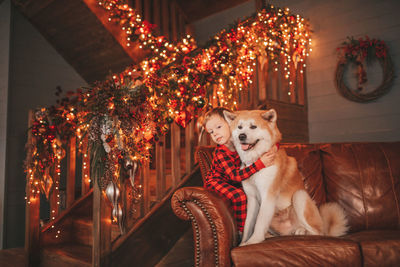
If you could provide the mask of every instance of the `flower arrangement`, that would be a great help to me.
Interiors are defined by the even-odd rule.
[[[365,59],[370,60],[374,56],[381,58],[385,58],[387,55],[387,47],[384,41],[376,39],[371,39],[367,36],[365,36],[365,39],[361,38],[355,39],[352,37],[348,37],[348,41],[342,43],[342,46],[338,47],[337,49],[340,54],[340,58],[351,61],[364,61]]]
[[[364,38],[355,39],[352,37],[348,37],[348,41],[343,42],[341,46],[337,48],[339,55],[339,60],[335,74],[336,78],[335,83],[340,93],[345,97],[353,101],[360,102],[366,102],[374,100],[387,92],[390,85],[393,79],[393,71],[391,62],[385,42],[377,39],[371,39],[367,36]],[[365,62],[370,62],[374,59],[377,59],[381,64],[383,68],[384,76],[382,83],[377,89],[369,93],[363,93],[364,85],[368,82],[366,71]],[[343,80],[343,75],[346,67],[350,62],[355,63],[357,67],[357,77],[358,85],[356,91],[352,90],[346,86]]]

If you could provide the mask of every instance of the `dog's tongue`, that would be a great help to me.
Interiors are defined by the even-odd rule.
[[[241,144],[241,147],[243,151],[245,151],[249,149],[250,145],[248,144]]]

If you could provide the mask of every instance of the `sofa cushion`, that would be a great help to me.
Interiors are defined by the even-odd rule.
[[[322,175],[322,168],[320,151],[318,146],[314,144],[281,144],[281,147],[285,149],[287,154],[292,157],[296,158],[299,170],[304,177],[304,181],[305,187],[308,192],[313,200],[319,205],[326,202],[325,186],[323,182]]]
[[[374,230],[372,231],[363,231],[348,235],[346,237],[359,243],[361,247],[362,253],[364,260],[364,266],[368,267],[377,266],[375,267],[392,266],[400,266],[400,231],[392,230]]]
[[[244,246],[234,248],[231,252],[232,259],[236,267],[242,266],[246,267],[250,266],[254,267],[277,266],[353,266],[351,267],[361,266],[361,260],[360,251],[357,243],[353,241],[338,238],[317,236],[283,236],[270,238],[263,242],[258,244]]]
[[[363,143],[341,144],[331,144],[321,145],[322,161],[322,166],[326,187],[327,201],[336,201],[344,208],[349,219],[350,231],[353,232],[361,230],[384,229],[400,229],[400,211],[399,207],[400,187],[400,142],[393,143]]]

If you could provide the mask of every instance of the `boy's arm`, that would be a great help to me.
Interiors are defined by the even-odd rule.
[[[240,169],[240,166],[236,166],[232,160],[222,154],[216,154],[214,159],[223,170],[228,176],[231,181],[241,182],[242,181],[248,178],[255,173],[265,167],[263,163],[260,159],[258,160],[254,163],[249,166],[242,169]]]
[[[205,187],[208,189],[210,189],[215,192],[219,195],[225,197],[226,197],[228,190],[229,192],[228,187],[233,187],[230,185],[225,181],[221,179],[212,179],[208,181]]]

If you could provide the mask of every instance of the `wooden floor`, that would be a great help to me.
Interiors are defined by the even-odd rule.
[[[24,248],[14,248],[10,249],[0,250],[0,266],[3,267],[22,267],[26,266],[26,260]]]
[[[169,253],[162,258],[162,260],[154,267],[181,267],[194,266],[193,238],[192,229],[190,228],[176,243]],[[0,250],[0,267],[25,267],[26,260],[25,253],[23,248],[15,248],[11,249]]]

